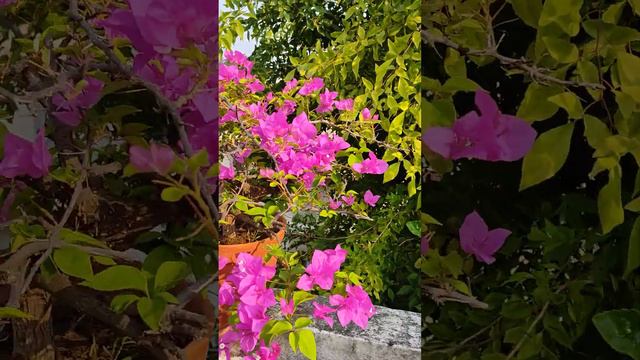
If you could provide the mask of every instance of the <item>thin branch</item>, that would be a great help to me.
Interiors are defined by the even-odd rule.
[[[473,297],[465,295],[456,291],[452,291],[430,286],[425,286],[426,291],[435,302],[441,304],[447,301],[457,302],[466,304],[474,308],[483,309],[488,309],[489,305],[485,303],[480,301]]]
[[[423,41],[435,48],[435,44],[441,44],[458,51],[463,55],[478,56],[487,56],[492,57],[499,61],[502,65],[519,69],[529,74],[531,78],[540,82],[566,86],[581,87],[604,90],[606,88],[603,84],[578,81],[573,81],[562,79],[546,74],[550,70],[531,65],[531,61],[524,58],[515,58],[509,57],[499,54],[496,48],[478,49],[467,49],[460,45],[445,37],[434,34],[427,30],[421,30],[421,34]]]

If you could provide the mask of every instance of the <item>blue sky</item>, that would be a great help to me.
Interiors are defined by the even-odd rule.
[[[245,37],[243,40],[238,39],[234,45],[233,46],[233,50],[236,50],[241,52],[247,56],[251,55],[255,47],[256,42],[254,40],[250,40]],[[228,9],[225,5],[223,0],[222,0],[218,3],[220,4],[220,9],[219,7],[220,12],[226,11]]]

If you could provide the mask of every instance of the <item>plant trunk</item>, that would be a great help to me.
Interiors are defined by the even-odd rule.
[[[34,288],[27,291],[22,297],[20,307],[22,311],[31,315],[33,319],[16,319],[12,321],[13,333],[13,359],[32,360],[55,360],[55,349],[53,340],[53,336],[51,314],[51,298],[50,294],[42,289]]]

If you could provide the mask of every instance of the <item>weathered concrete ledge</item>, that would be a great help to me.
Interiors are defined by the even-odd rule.
[[[346,328],[342,328],[336,318],[333,330],[324,321],[315,323],[311,329],[316,334],[317,354],[317,360],[368,360],[372,359],[399,360],[420,360],[421,336],[421,317],[419,313],[391,309],[377,306],[375,315],[370,321],[366,330],[362,330],[352,323]],[[290,349],[287,338],[283,336],[280,340],[282,351],[280,359],[285,360],[302,360],[307,359],[299,353],[295,354]],[[310,303],[304,303],[302,312],[311,313],[312,308]]]

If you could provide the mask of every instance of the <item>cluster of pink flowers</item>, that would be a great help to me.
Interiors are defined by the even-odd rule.
[[[217,135],[217,81],[216,77],[217,47],[216,39],[217,25],[214,20],[217,16],[217,4],[209,0],[196,0],[189,2],[189,6],[172,0],[159,0],[137,1],[129,0],[129,9],[114,9],[108,18],[96,21],[96,25],[103,27],[110,38],[123,37],[128,38],[136,52],[133,67],[134,73],[141,78],[158,86],[166,97],[170,100],[184,103],[179,110],[187,129],[189,140],[195,151],[206,148],[212,162],[216,160],[218,152]],[[187,59],[193,64],[185,65],[174,55],[176,50],[195,49],[202,54],[202,58],[207,60],[202,65],[201,60]]]
[[[276,304],[276,299],[272,288],[267,288],[267,282],[274,277],[276,270],[273,266],[264,265],[262,259],[246,253],[242,253],[237,256],[236,263],[231,273],[224,282],[220,283],[219,294],[219,305],[224,306],[230,306],[237,303],[237,310],[239,323],[234,326],[233,330],[227,332],[220,336],[221,350],[227,354],[227,358],[231,358],[229,344],[238,342],[242,351],[248,354],[254,351],[258,342],[261,331],[269,319],[266,313],[268,308]],[[219,261],[220,270],[228,264],[228,259],[221,257]],[[271,348],[270,352],[275,353],[275,360],[279,353],[279,349]],[[266,347],[261,343],[260,348]]]
[[[268,346],[259,340],[261,331],[269,320],[267,309],[277,303],[273,289],[267,286],[267,282],[276,276],[276,267],[265,265],[262,259],[242,252],[238,257],[232,271],[225,281],[221,282],[219,290],[219,303],[223,311],[236,305],[239,323],[235,324],[220,337],[220,348],[230,359],[230,345],[238,342],[242,351],[246,354],[255,353],[261,359],[276,359],[280,352],[280,346],[275,342]],[[352,322],[363,329],[367,328],[369,319],[375,314],[375,309],[368,294],[360,286],[346,285],[345,294],[332,294],[329,298],[330,306],[317,302],[313,302],[313,318],[324,321],[333,328],[334,320],[330,314],[336,313],[341,326],[347,326]],[[347,251],[337,245],[335,249],[315,250],[310,264],[305,268],[305,272],[296,283],[296,288],[305,291],[312,291],[315,287],[327,291],[333,288],[335,275],[347,257]],[[292,299],[283,298],[279,300],[281,313],[289,317],[295,313],[297,303]],[[219,267],[223,268],[229,264],[228,259],[220,258]],[[245,359],[256,359],[251,355],[246,355]]]
[[[329,209],[336,210],[344,206],[349,206],[353,205],[356,199],[354,195],[343,195],[338,199],[329,199]],[[372,207],[375,207],[381,196],[373,194],[371,190],[367,190],[364,194],[363,199],[364,203]]]
[[[221,123],[239,120],[246,116],[258,123],[249,129],[253,135],[260,139],[260,147],[275,160],[276,169],[262,169],[261,176],[271,177],[278,173],[295,176],[302,180],[306,187],[310,188],[318,175],[331,170],[336,160],[336,154],[351,147],[341,136],[331,134],[325,131],[319,132],[316,126],[310,119],[310,115],[303,111],[295,114],[297,103],[287,98],[271,113],[268,108],[273,96],[270,92],[264,101],[248,104],[243,102],[236,104],[225,114],[221,117]],[[287,82],[283,92],[293,97],[296,90],[299,96],[311,96],[318,93],[318,105],[314,111],[319,115],[336,109],[340,111],[353,111],[353,99],[337,100],[338,93],[325,89],[324,93],[319,93],[325,85],[321,78],[313,78],[304,82],[293,79]],[[245,85],[248,92],[262,91],[264,88],[251,72],[253,65],[245,56],[238,52],[227,51],[224,56],[228,64],[223,64],[220,71],[220,88],[223,92],[230,83]],[[367,164],[363,163],[360,173],[381,173],[387,164]],[[225,179],[233,177],[234,170],[228,165],[221,169]],[[235,160],[240,162],[247,155],[244,151],[242,157]]]

